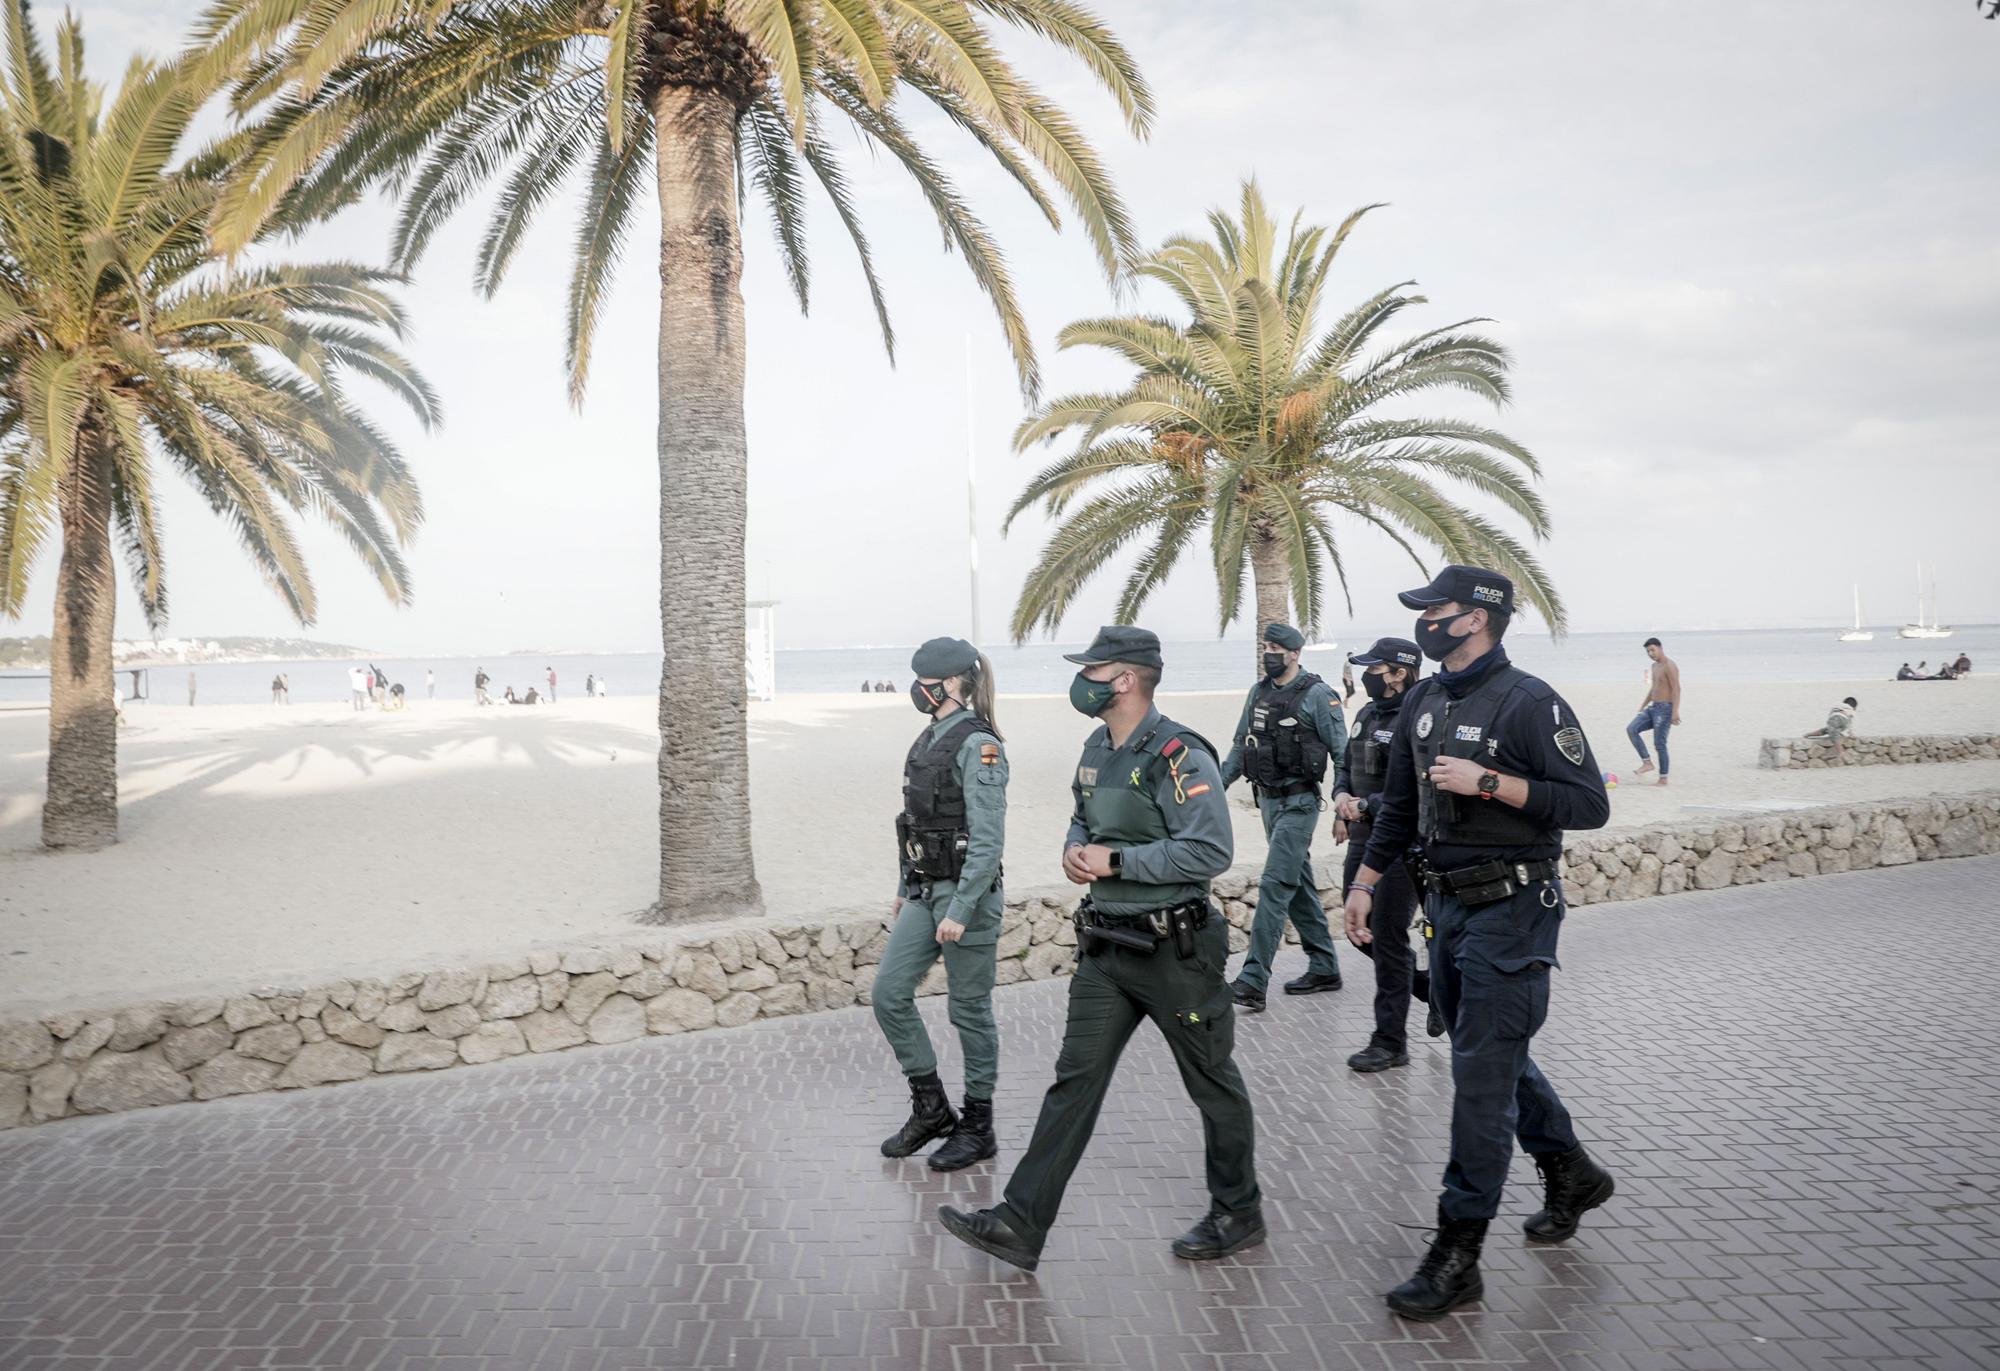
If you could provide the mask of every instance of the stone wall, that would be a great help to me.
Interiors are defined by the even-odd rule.
[[[889,931],[886,916],[851,917],[811,924],[764,921],[641,931],[622,943],[546,949],[476,965],[55,1014],[0,1022],[0,1128],[169,1103],[306,1087],[692,1031],[867,1002]],[[1568,899],[1576,905],[2000,851],[2000,791],[1929,801],[1834,806],[1739,822],[1678,824],[1631,834],[1579,837],[1566,850]],[[1000,985],[1069,974],[1074,962],[1073,896],[1060,892],[1009,901],[998,948]],[[1230,923],[1232,951],[1242,951],[1256,903],[1256,871],[1238,870],[1218,879],[1214,888]],[[922,994],[943,989],[942,965],[923,983]],[[1325,890],[1330,912],[1338,908],[1337,892]]]
[[[1761,743],[1758,766],[1762,769],[1815,769],[1838,766],[1922,764],[2000,758],[2000,734],[1965,735],[1851,736],[1846,740],[1841,758],[1837,760],[1832,744],[1824,739],[1792,738],[1766,738]]]
[[[1987,791],[1934,799],[1830,805],[1735,821],[1677,823],[1625,834],[1577,835],[1565,848],[1565,896],[1572,906],[1906,864],[1913,862],[2000,852],[2000,792]]]

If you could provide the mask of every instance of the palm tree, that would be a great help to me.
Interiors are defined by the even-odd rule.
[[[1039,628],[1054,632],[1081,589],[1125,544],[1148,540],[1118,600],[1117,617],[1130,623],[1204,526],[1208,529],[1224,630],[1240,616],[1246,568],[1253,579],[1257,623],[1297,619],[1310,637],[1322,626],[1328,567],[1346,592],[1346,572],[1334,516],[1341,513],[1379,530],[1423,565],[1418,547],[1504,571],[1558,633],[1565,623],[1561,600],[1533,556],[1492,520],[1454,500],[1441,486],[1455,482],[1521,516],[1534,538],[1547,537],[1550,519],[1529,482],[1540,470],[1529,450],[1499,431],[1463,420],[1382,414],[1395,401],[1439,389],[1464,389],[1500,407],[1507,399],[1508,352],[1464,321],[1369,351],[1376,334],[1403,310],[1425,301],[1404,282],[1380,291],[1316,334],[1317,309],[1337,252],[1371,205],[1352,213],[1333,233],[1292,220],[1281,249],[1277,226],[1254,180],[1242,189],[1240,219],[1210,213],[1214,242],[1175,237],[1134,265],[1134,274],[1166,285],[1187,312],[1187,321],[1136,315],[1076,321],[1058,335],[1061,347],[1104,347],[1133,364],[1138,374],[1122,391],[1069,395],[1046,403],[1016,430],[1016,450],[1079,429],[1078,448],[1037,473],[1010,509],[1007,524],[1038,502],[1059,521],[1019,596],[1010,629],[1018,643]]]
[[[355,375],[387,384],[428,424],[437,416],[432,393],[385,339],[402,325],[381,273],[343,264],[221,270],[205,239],[234,139],[169,165],[208,89],[186,65],[134,60],[106,110],[103,90],[84,78],[82,33],[70,20],[58,26],[53,68],[28,21],[26,0],[3,0],[7,67],[0,81],[0,613],[21,615],[35,557],[58,527],[62,538],[53,624],[50,741],[42,840],[49,847],[96,847],[117,838],[115,700],[111,654],[119,551],[150,625],[162,626],[169,602],[156,497],[156,461],[180,470],[233,529],[254,563],[302,625],[313,622],[316,594],[285,509],[322,518],[339,531],[394,601],[408,601],[409,576],[398,549],[422,520],[419,493],[394,445],[350,402],[345,382]]]
[[[478,287],[496,290],[536,215],[580,168],[588,167],[565,316],[571,402],[581,400],[608,281],[651,172],[660,213],[659,427],[662,637],[659,891],[653,921],[761,908],[750,845],[743,624],[746,467],[740,175],[771,211],[782,259],[802,309],[809,299],[804,220],[808,181],[818,183],[853,241],[893,358],[885,303],[829,126],[843,124],[907,171],[997,312],[1027,394],[1036,392],[1036,363],[1011,280],[994,241],[908,123],[910,105],[935,109],[1000,163],[1053,225],[1061,219],[1048,182],[1070,202],[1106,273],[1115,274],[1135,247],[1123,207],[1096,155],[1065,113],[1015,73],[996,50],[992,20],[1023,29],[1078,57],[1113,95],[1135,135],[1148,128],[1152,101],[1128,54],[1096,19],[1070,0],[215,0],[198,33],[212,63],[248,66],[234,96],[239,111],[268,107],[271,136],[240,167],[221,241],[233,248],[284,206],[333,207],[384,181],[401,193],[394,257],[413,264],[441,225],[484,183],[503,185],[474,268]]]

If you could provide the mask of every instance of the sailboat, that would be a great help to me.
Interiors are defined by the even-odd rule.
[[[1861,608],[1858,593],[1858,582],[1853,586],[1854,606],[1854,622],[1852,628],[1838,635],[1838,640],[1844,642],[1863,642],[1872,641],[1874,636],[1872,630],[1863,628]]]
[[[1954,632],[1952,627],[1939,625],[1936,616],[1936,592],[1934,574],[1931,580],[1930,593],[1930,620],[1926,622],[1924,616],[1924,579],[1921,561],[1918,567],[1918,610],[1916,622],[1905,625],[1899,632],[1899,636],[1906,639],[1938,639],[1949,638]]]

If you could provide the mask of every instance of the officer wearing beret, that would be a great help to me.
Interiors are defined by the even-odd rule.
[[[1233,837],[1214,749],[1200,735],[1162,716],[1152,701],[1163,671],[1159,639],[1143,629],[1107,625],[1086,652],[1067,657],[1082,668],[1069,687],[1073,707],[1102,724],[1090,734],[1073,780],[1074,811],[1062,858],[1064,874],[1089,891],[1078,911],[1078,964],[1070,985],[1065,1039],[1029,1145],[996,1207],[969,1213],[947,1206],[938,1211],[943,1226],[961,1240],[1017,1267],[1034,1270],[1125,1046],[1140,1024],[1149,1020],[1164,1037],[1203,1120],[1211,1211],[1170,1248],[1186,1260],[1216,1259],[1265,1241],[1261,1195],[1254,1172],[1252,1107],[1233,1057],[1233,1012],[1224,972],[1228,954],[1228,927],[1209,897],[1210,881],[1233,861]]]
[[[1232,988],[1236,1004],[1249,1013],[1264,1011],[1271,967],[1288,918],[1297,929],[1308,960],[1306,973],[1284,984],[1287,995],[1299,995],[1338,990],[1342,983],[1335,944],[1319,896],[1309,850],[1320,807],[1320,788],[1330,762],[1341,762],[1349,742],[1342,707],[1331,686],[1298,664],[1305,637],[1288,623],[1267,624],[1261,645],[1263,676],[1247,697],[1222,775],[1226,786],[1247,775],[1253,785],[1269,846],[1247,953]]]
[[[1365,669],[1361,681],[1369,700],[1356,715],[1355,733],[1337,769],[1334,784],[1335,842],[1347,844],[1342,889],[1352,886],[1373,829],[1372,819],[1387,777],[1389,755],[1405,695],[1421,676],[1421,656],[1414,642],[1391,637],[1378,639],[1368,650],[1349,655],[1349,664]],[[1417,899],[1408,863],[1398,857],[1384,869],[1372,903],[1369,940],[1356,945],[1373,960],[1375,975],[1375,1027],[1367,1046],[1348,1057],[1347,1064],[1357,1072],[1370,1073],[1408,1064],[1406,1020],[1414,984],[1427,992],[1428,972],[1414,972],[1408,930]]]
[[[968,641],[937,637],[924,643],[912,657],[911,702],[930,719],[907,754],[904,773],[904,810],[896,822],[900,872],[892,913],[895,921],[872,988],[873,1011],[909,1082],[913,1098],[910,1119],[880,1145],[883,1156],[907,1157],[940,1136],[947,1139],[927,1160],[932,1170],[953,1171],[997,1155],[992,1108],[998,1065],[998,1035],[991,1002],[1003,908],[1001,869],[1007,800],[1008,766],[994,718],[994,685],[990,663]],[[958,1032],[966,1075],[963,1111],[954,1113],[936,1069],[938,1059],[915,1003],[917,986],[940,956],[947,970],[948,1016]]]
[[[1443,670],[1409,690],[1391,746],[1387,775],[1367,847],[1345,903],[1347,934],[1356,944],[1369,940],[1372,907],[1385,874],[1414,840],[1420,847],[1426,914],[1432,926],[1430,993],[1451,1034],[1454,1093],[1451,1142],[1434,1241],[1414,1276],[1387,1294],[1389,1308],[1408,1319],[1431,1320],[1484,1294],[1478,1261],[1489,1222],[1497,1212],[1516,1142],[1532,1155],[1546,1185],[1545,1207],[1524,1224],[1530,1240],[1560,1243],[1575,1233],[1581,1215],[1613,1195],[1613,1178],[1582,1148],[1562,1099],[1530,1057],[1530,1042],[1546,1018],[1564,903],[1559,873],[1564,830],[1600,828],[1608,819],[1609,803],[1598,767],[1572,709],[1547,684],[1511,665],[1501,643],[1515,607],[1512,582],[1488,569],[1453,564],[1429,585],[1398,597],[1419,614],[1413,640]]]

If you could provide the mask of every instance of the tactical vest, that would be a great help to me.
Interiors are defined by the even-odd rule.
[[[1155,796],[1161,775],[1177,765],[1188,747],[1198,747],[1215,758],[1215,748],[1200,735],[1164,718],[1146,735],[1136,735],[1099,766],[1099,783],[1082,790],[1083,819],[1091,841],[1122,849],[1162,840],[1170,835],[1165,816]],[[1115,876],[1092,881],[1088,891],[1093,905],[1112,913],[1126,913],[1164,908],[1208,896],[1208,880],[1156,884]],[[1151,754],[1138,750],[1151,742],[1159,744]],[[1141,784],[1131,785],[1131,774],[1136,771]]]
[[[1253,691],[1248,728],[1241,740],[1244,776],[1261,789],[1272,789],[1301,784],[1317,785],[1324,777],[1330,752],[1302,708],[1306,693],[1322,681],[1318,676],[1301,671],[1288,686],[1278,687],[1265,679]]]
[[[975,733],[991,733],[991,725],[969,712],[940,733],[927,726],[916,740],[907,756],[904,777],[904,809],[896,824],[899,856],[913,874],[936,880],[955,880],[962,869],[968,842],[965,795],[957,773],[956,758],[963,743]]]
[[[1384,714],[1378,702],[1371,701],[1359,712],[1357,732],[1350,743],[1347,758],[1351,793],[1358,798],[1366,798],[1381,792],[1386,784],[1390,748],[1399,711]]]
[[[1429,768],[1439,756],[1465,757],[1489,766],[1500,745],[1494,727],[1506,714],[1510,700],[1531,677],[1511,664],[1492,669],[1480,684],[1463,698],[1451,700],[1441,684],[1402,706],[1410,733],[1418,789],[1418,832],[1422,843],[1489,848],[1516,848],[1546,841],[1550,833],[1521,811],[1496,800],[1438,791],[1428,778]]]

